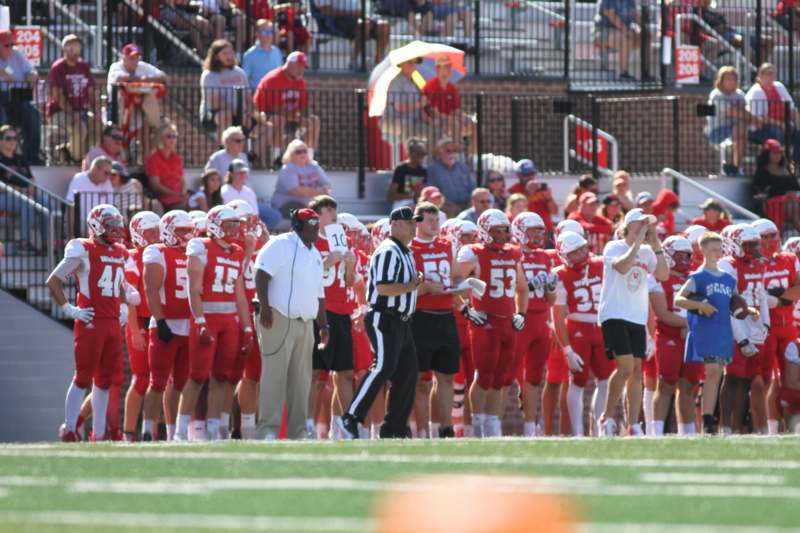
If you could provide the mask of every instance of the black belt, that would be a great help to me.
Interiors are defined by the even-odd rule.
[[[396,318],[404,322],[410,321],[411,315],[409,314],[403,314],[395,310],[389,309],[382,309],[370,308],[370,312],[376,313],[381,313],[391,317]]]

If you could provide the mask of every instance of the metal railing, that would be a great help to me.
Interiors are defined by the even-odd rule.
[[[619,156],[618,143],[615,137],[607,132],[595,127],[590,123],[571,114],[565,117],[563,125],[564,155],[564,173],[570,172],[570,160],[575,160],[586,165],[596,165],[599,172],[607,176],[611,175],[619,169]],[[570,125],[574,125],[575,138],[570,135]],[[575,148],[570,148],[572,138],[575,142]]]
[[[689,186],[716,200],[729,210],[747,219],[754,220],[760,218],[758,215],[734,202],[710,188],[705,186],[693,179],[688,177],[673,169],[669,168],[664,168],[661,172],[661,182],[662,188],[669,188],[675,191],[679,191],[679,184],[684,184]]]
[[[696,14],[685,13],[676,16],[675,27],[675,40],[676,47],[684,45],[684,30],[686,26],[685,23],[690,22],[703,29],[704,32],[715,39],[720,46],[736,60],[731,63],[736,65],[739,72],[750,74],[754,74],[757,68],[751,63],[746,54],[741,52],[727,41]],[[706,69],[712,73],[711,76],[715,73],[719,65],[701,53],[701,62]],[[749,80],[751,76],[743,76],[744,80]],[[749,45],[745,44],[745,51]]]

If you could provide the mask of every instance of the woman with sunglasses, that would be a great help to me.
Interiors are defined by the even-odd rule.
[[[220,176],[224,176],[232,162],[237,159],[249,164],[250,162],[245,150],[246,144],[246,138],[241,126],[230,126],[223,131],[221,137],[223,148],[213,153],[209,159],[205,166],[205,170],[213,169],[217,171]]]
[[[187,192],[185,175],[182,158],[177,152],[178,129],[170,122],[165,121],[159,128],[157,134],[158,147],[148,158],[145,165],[145,172],[148,178],[149,188],[154,192],[166,211],[174,209],[186,209]]]
[[[283,165],[278,175],[275,191],[272,197],[272,206],[280,211],[284,218],[288,218],[290,210],[306,207],[310,199],[318,195],[330,193],[331,183],[325,172],[309,155],[307,145],[302,141],[297,139],[290,142],[282,158]]]
[[[491,198],[493,202],[493,206],[501,211],[505,211],[507,201],[509,197],[508,193],[506,189],[505,177],[500,171],[490,170],[487,177],[487,187],[491,194]]]
[[[98,145],[89,150],[83,160],[81,167],[82,171],[87,171],[91,166],[92,161],[99,156],[105,156],[113,161],[118,162],[125,167],[125,155],[123,149],[124,136],[122,130],[115,124],[109,122],[104,126],[101,141]]]

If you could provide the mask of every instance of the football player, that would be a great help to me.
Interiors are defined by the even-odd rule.
[[[89,237],[74,239],[67,243],[64,258],[49,276],[47,283],[54,301],[68,318],[74,319],[74,344],[75,374],[66,395],[65,408],[65,420],[60,430],[60,438],[66,443],[80,440],[76,431],[76,423],[85,394],[91,386],[93,421],[93,440],[103,440],[106,430],[109,389],[114,372],[122,356],[122,340],[121,325],[126,324],[128,311],[125,301],[125,285],[124,268],[128,252],[121,243],[124,237],[124,221],[116,206],[101,204],[91,209],[87,218]],[[64,293],[64,284],[73,275],[77,283],[76,305],[69,304]]]
[[[476,378],[470,389],[470,396],[475,437],[486,437],[502,436],[500,413],[503,407],[501,390],[506,373],[513,363],[516,333],[524,328],[529,294],[527,282],[521,264],[521,255],[517,247],[510,244],[510,223],[505,213],[496,209],[488,209],[481,214],[477,224],[482,242],[462,248],[458,255],[458,276],[465,278],[473,274],[487,285],[485,293],[480,297],[473,292],[469,303],[465,303],[461,311],[470,322],[472,353],[475,359]]]
[[[219,438],[220,415],[222,408],[227,380],[236,357],[244,357],[249,351],[253,338],[253,329],[250,321],[243,282],[244,252],[234,241],[241,236],[241,220],[232,208],[222,205],[211,209],[207,216],[207,238],[195,238],[188,242],[186,251],[190,309],[193,317],[189,336],[190,376],[181,393],[175,440],[186,440],[191,415],[204,382],[210,378],[208,387],[207,434],[210,441]]]

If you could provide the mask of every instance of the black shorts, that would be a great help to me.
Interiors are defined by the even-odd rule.
[[[313,353],[313,369],[329,371],[353,371],[353,343],[350,316],[326,311],[329,328],[329,342],[324,350],[318,350],[319,336],[318,331],[315,325],[315,341]]]
[[[460,360],[460,344],[455,319],[452,313],[437,313],[418,311],[413,314],[411,325],[412,334],[416,347],[420,373],[432,370],[444,374],[454,374],[458,372]]]
[[[609,359],[613,359],[619,355],[627,355],[631,354],[636,358],[644,359],[646,350],[647,339],[646,326],[620,319],[608,319],[601,324],[606,354]]]

